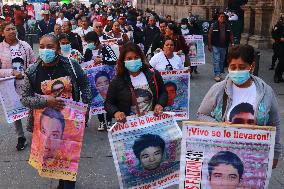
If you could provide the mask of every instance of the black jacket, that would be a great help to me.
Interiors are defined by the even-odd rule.
[[[102,47],[99,51],[99,52],[97,53],[102,55],[103,63],[103,64],[110,65],[115,65],[117,60],[117,58],[114,52],[111,48],[110,46],[106,45],[102,45]],[[88,49],[86,49],[84,56],[84,58],[85,62],[90,61],[91,61],[93,57],[92,50]]]
[[[105,103],[105,109],[110,115],[114,116],[115,113],[119,111],[123,112],[128,116],[130,115],[132,103],[132,98],[131,91],[129,85],[132,85],[131,82],[129,74],[122,76],[115,76],[115,77],[111,82],[108,91]],[[153,94],[153,109],[157,103],[164,107],[167,105],[168,96],[164,86],[164,83],[162,78],[159,72],[155,70],[153,73],[152,71],[148,69],[144,71],[143,72],[147,79],[150,88]],[[154,79],[154,75],[155,75],[157,86],[155,84]],[[158,91],[155,91],[157,87]]]
[[[76,33],[71,32],[67,34],[68,36],[68,38],[71,44],[71,48],[74,49],[78,50],[80,53],[83,53],[82,41],[80,36]]]
[[[145,46],[144,51],[145,55],[149,49],[150,45],[152,44],[154,39],[157,35],[158,34],[160,33],[160,29],[159,28],[155,26],[153,27],[147,26],[144,31],[144,36],[145,38],[144,45]]]
[[[54,31],[54,26],[56,23],[57,22],[53,19],[51,17],[47,25],[46,22],[43,20],[39,21],[38,28],[38,36],[41,37],[46,34],[50,33]]]

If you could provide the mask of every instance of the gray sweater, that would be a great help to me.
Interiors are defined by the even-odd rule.
[[[281,151],[280,136],[280,121],[278,108],[278,104],[274,93],[272,88],[268,85],[261,79],[255,76],[250,76],[253,78],[256,88],[256,107],[257,107],[254,113],[255,122],[261,126],[272,126],[276,127],[275,145],[274,154],[274,159],[278,159],[280,155]],[[202,102],[199,108],[197,113],[197,117],[199,121],[213,122],[224,122],[230,108],[232,104],[232,91],[233,83],[230,78],[226,77],[222,82],[214,84],[207,93]],[[228,95],[227,104],[223,115],[222,116],[223,99],[224,92]]]

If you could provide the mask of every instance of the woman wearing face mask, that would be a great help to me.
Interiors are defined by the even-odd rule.
[[[17,32],[16,28],[13,23],[7,22],[3,22],[0,28],[0,32],[4,38],[4,41],[0,43],[0,47],[1,51],[0,56],[0,64],[1,62],[0,71],[0,76],[1,78],[13,76],[17,77],[15,83],[17,88],[20,88],[23,83],[23,73],[27,67],[35,61],[34,53],[32,49],[29,44],[23,41],[17,39]],[[16,120],[14,124],[18,138],[18,142],[16,147],[18,151],[23,150],[26,146],[26,138],[25,138],[21,120]],[[29,129],[29,124],[28,127]]]
[[[188,20],[187,18],[183,18],[181,21],[181,23],[180,28],[183,36],[185,37],[187,35],[198,35],[200,34],[197,24],[196,25],[190,24],[189,25]],[[191,66],[191,71],[192,71],[196,74],[198,74],[197,67],[198,66]],[[189,49],[190,51],[190,46]]]
[[[88,44],[87,43],[87,48],[84,56],[85,62],[93,62],[98,65],[100,64],[111,65],[115,65],[117,60],[117,58],[114,52],[111,48],[110,46],[104,45],[101,44],[98,36],[96,32],[92,31],[87,34],[85,38]],[[98,127],[98,131],[104,131],[106,127],[108,130],[112,125],[112,116],[108,114],[106,114],[106,120],[105,122],[104,114],[98,114],[98,118],[100,123]],[[87,121],[88,119],[88,114],[86,114],[87,116]]]
[[[275,147],[274,154],[273,168],[276,167],[281,150],[280,137],[280,121],[277,101],[272,88],[266,84],[263,80],[251,74],[255,68],[254,51],[253,47],[246,45],[239,45],[231,48],[228,54],[229,74],[223,81],[212,86],[204,98],[197,112],[198,120],[212,122],[228,122],[236,124],[248,124],[273,126],[276,127]]]
[[[115,117],[116,121],[122,122],[126,121],[126,116],[134,114],[143,115],[149,111],[153,111],[157,116],[163,112],[163,107],[167,106],[167,93],[164,87],[164,83],[162,78],[158,71],[150,70],[145,57],[139,46],[133,43],[126,43],[122,48],[119,58],[117,62],[117,74],[115,78],[111,81],[108,91],[105,103],[105,110],[110,114]],[[151,94],[147,101],[139,101],[136,99],[139,99],[146,94]],[[143,89],[144,93],[140,91]],[[138,95],[141,94],[142,96]]]
[[[88,80],[86,75],[80,66],[76,61],[71,60],[71,64],[68,59],[60,55],[60,47],[58,39],[52,35],[45,35],[40,39],[39,48],[39,58],[37,62],[32,65],[27,69],[26,74],[24,78],[24,82],[23,91],[21,102],[27,107],[31,109],[39,109],[43,108],[48,107],[58,110],[64,109],[64,101],[56,97],[43,89],[46,82],[58,81],[62,78],[66,78],[68,82],[64,85],[72,88],[72,90],[63,90],[60,95],[69,96],[73,100],[78,102],[82,99],[83,103],[88,104],[91,99],[91,94],[89,85]],[[58,189],[71,189],[75,188],[75,182],[71,181],[59,180],[59,184]],[[31,123],[29,124],[33,124],[33,120],[31,119]],[[69,87],[65,87],[66,89]]]
[[[190,65],[189,55],[188,57],[189,50],[188,46],[187,46],[184,38],[181,34],[181,32],[179,28],[175,25],[173,24],[169,24],[166,29],[165,32],[165,37],[169,38],[173,40],[175,45],[174,52],[177,52],[178,54],[179,55],[184,54],[185,56],[185,65],[188,66]]]
[[[166,38],[163,43],[163,51],[160,52],[156,54],[152,57],[150,61],[150,65],[155,69],[160,70],[158,71],[163,71],[176,70],[183,69],[184,67],[182,60],[179,56],[174,53],[174,41],[171,39]]]
[[[73,60],[78,62],[80,65],[84,60],[84,59],[80,52],[78,50],[74,49],[71,48],[71,43],[69,39],[67,34],[63,33],[59,35],[58,39],[60,44],[61,54],[63,56],[67,58],[73,59]]]

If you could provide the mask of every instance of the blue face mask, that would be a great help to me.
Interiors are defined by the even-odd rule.
[[[71,44],[66,44],[64,45],[60,45],[61,51],[64,57],[64,55],[69,55],[71,50]]]
[[[72,25],[72,30],[75,30],[77,27],[77,25]]]
[[[245,83],[245,82],[249,80],[250,76],[250,72],[249,70],[237,71],[230,71],[229,69],[229,75],[228,73],[229,78],[233,81],[233,83],[237,85],[241,85]]]
[[[48,64],[52,62],[53,62],[56,57],[55,50],[51,49],[39,49],[39,56],[43,61],[44,63]]]
[[[96,49],[96,45],[93,43],[88,43],[87,46],[88,49],[92,50]]]
[[[123,61],[125,62],[125,66],[127,69],[128,70],[131,72],[138,72],[142,66],[142,62],[141,59],[137,59],[135,60]]]

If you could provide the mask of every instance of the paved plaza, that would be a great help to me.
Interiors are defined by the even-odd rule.
[[[0,129],[0,189],[55,189],[58,182],[57,180],[42,178],[38,175],[37,171],[28,164],[32,134],[27,132],[26,135],[29,145],[27,149],[21,152],[17,152],[15,147],[17,142],[17,138],[12,124],[7,124],[4,118],[3,111],[1,110]],[[78,189],[118,189],[119,187],[116,173],[107,136],[107,132],[97,132],[98,121],[96,117],[92,116],[89,126],[85,131],[82,153],[81,154],[80,165],[76,187]],[[206,50],[207,56],[207,64],[199,67],[198,70],[200,74],[193,74],[191,81],[190,120],[196,120],[196,112],[204,96],[208,90],[215,82],[213,79],[213,71],[212,58],[210,53]],[[282,131],[281,136],[283,145],[284,121],[284,83],[276,84],[273,83],[273,71],[269,71],[268,69],[271,63],[272,50],[267,50],[265,51],[261,51],[261,56],[259,76],[265,80],[275,91],[279,104],[282,127]],[[277,169],[273,170],[272,176],[269,189],[284,189],[284,165],[283,156],[281,156]],[[38,46],[36,44],[33,49],[37,50]],[[178,187],[170,187],[174,188]]]

